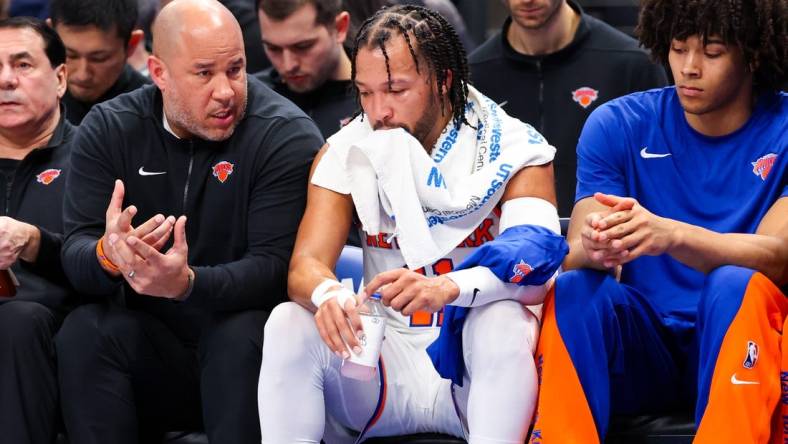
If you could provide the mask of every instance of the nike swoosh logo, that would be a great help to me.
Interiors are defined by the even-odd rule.
[[[470,305],[474,305],[473,304],[477,296],[480,291],[478,288],[474,288],[474,289],[471,302],[470,301]]]
[[[660,154],[650,153],[647,151],[647,147],[644,147],[640,152],[641,157],[645,159],[660,158],[662,158],[667,157],[673,155],[670,153],[666,153]]]
[[[161,175],[166,174],[166,171],[158,172],[152,172],[146,171],[145,172],[144,167],[140,167],[137,173],[141,176],[150,176]]]
[[[731,377],[731,383],[735,385],[758,385],[761,383],[757,381],[753,381],[741,380],[737,379],[735,372]]]

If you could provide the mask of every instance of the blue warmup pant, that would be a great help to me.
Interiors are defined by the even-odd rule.
[[[699,299],[696,319],[677,320],[661,315],[646,295],[616,281],[612,276],[592,270],[578,270],[562,274],[545,302],[542,330],[536,358],[540,384],[540,391],[531,443],[592,443],[604,442],[611,414],[659,413],[674,410],[695,400],[695,418],[698,425],[697,443],[755,443],[782,442],[783,423],[777,409],[781,396],[781,343],[788,302],[779,289],[763,275],[740,267],[724,266],[709,274]]]

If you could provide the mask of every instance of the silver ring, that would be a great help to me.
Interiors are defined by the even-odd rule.
[[[135,274],[135,271],[133,270],[131,271],[127,274],[128,278],[133,278]]]

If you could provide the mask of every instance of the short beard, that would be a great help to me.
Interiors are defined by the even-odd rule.
[[[236,128],[245,116],[248,98],[248,90],[244,97],[238,117],[235,119],[231,127],[224,133],[220,135],[212,135],[196,120],[192,114],[185,110],[188,108],[181,103],[180,98],[177,94],[167,94],[168,110],[170,114],[168,117],[176,124],[185,130],[190,134],[209,141],[216,142],[226,140],[232,136]]]
[[[424,146],[428,153],[432,152],[434,146],[427,146],[427,138],[435,125],[439,124],[440,120],[441,111],[435,96],[434,94],[430,94],[430,98],[426,108],[416,123],[411,134]]]

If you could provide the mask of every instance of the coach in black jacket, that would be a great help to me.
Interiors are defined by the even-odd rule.
[[[66,313],[77,302],[62,270],[60,256],[63,239],[62,215],[61,211],[68,167],[69,144],[73,131],[59,102],[66,88],[65,48],[55,32],[42,21],[26,18],[0,20],[0,191],[0,270],[7,278],[6,270],[10,267],[20,284],[13,297],[6,297],[15,285],[0,280],[0,362],[0,441],[18,444],[49,444],[54,441],[58,422],[58,395],[54,337]]]
[[[551,0],[540,2],[526,2],[522,0],[506,0],[511,15],[503,25],[503,29],[475,50],[469,57],[472,83],[483,93],[500,104],[508,114],[532,125],[557,149],[554,163],[559,216],[569,217],[574,204],[577,141],[586,118],[596,107],[614,98],[634,92],[664,86],[667,82],[664,69],[650,61],[646,52],[638,47],[637,41],[603,22],[585,13],[577,3],[571,0]]]
[[[175,0],[163,9],[154,25],[154,54],[148,64],[155,84],[96,106],[85,119],[76,134],[64,214],[67,235],[63,255],[66,272],[78,290],[109,296],[122,284],[125,290],[126,308],[99,304],[78,308],[66,320],[57,341],[64,419],[71,444],[156,442],[162,430],[199,426],[201,416],[211,443],[260,443],[256,398],[264,323],[271,308],[286,298],[286,274],[297,227],[304,209],[309,166],[323,141],[313,122],[294,106],[245,73],[243,40],[237,22],[220,3],[209,1]]]

